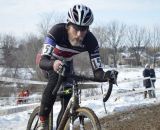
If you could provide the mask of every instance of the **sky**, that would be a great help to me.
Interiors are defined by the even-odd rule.
[[[155,84],[156,88],[156,94],[157,98],[150,99],[148,98],[144,99],[143,97],[143,93],[139,93],[135,94],[139,89],[144,90],[144,88],[142,85],[142,81],[136,81],[132,79],[137,79],[138,77],[142,78],[142,72],[144,68],[118,68],[119,72],[118,85],[118,87],[114,86],[113,89],[111,96],[107,102],[106,103],[107,115],[105,112],[103,105],[102,98],[102,94],[94,97],[84,97],[84,90],[82,90],[82,95],[81,106],[89,107],[89,108],[93,109],[96,114],[99,118],[104,116],[111,115],[117,112],[123,112],[127,110],[133,109],[136,107],[140,107],[149,105],[158,104],[160,103],[160,88],[159,83],[160,85],[160,80],[158,79],[157,79]],[[25,130],[27,125],[27,124],[30,114],[33,110],[32,110],[27,111],[3,116],[0,116],[0,126],[1,126],[0,130],[11,130],[16,128],[16,130]],[[1,104],[5,104],[5,100],[0,101],[0,113],[2,111],[1,110],[5,110],[17,107],[12,105],[16,103],[12,99],[12,104],[8,105],[8,102],[6,102],[6,106]],[[53,109],[54,113],[54,124],[55,126],[56,119],[60,109],[60,102],[56,102],[54,105]],[[157,77],[160,77],[160,68],[155,69]],[[126,80],[131,80],[134,82],[120,82],[123,81],[128,81]],[[130,92],[134,92],[134,94],[127,95],[127,92],[132,93]],[[26,106],[26,104],[24,105],[18,105],[18,107],[22,107]],[[131,91],[134,87],[135,91]],[[104,83],[104,88],[107,88]],[[34,101],[34,99],[33,99],[29,101]],[[28,104],[28,106],[30,105],[34,105],[32,104]],[[99,90],[101,90],[100,87]],[[126,119],[126,117],[123,118]],[[120,95],[122,96],[117,96]],[[11,99],[13,98],[12,96]]]
[[[9,1],[4,0],[0,0],[0,33],[11,33],[17,36],[23,36],[24,33],[38,33],[38,24],[42,22],[42,17],[46,14],[55,12],[58,14],[62,14],[65,16],[67,16],[68,9],[74,5],[74,4],[81,3],[86,5],[89,6],[94,14],[94,24],[97,25],[104,25],[112,21],[116,21],[124,23],[128,25],[137,25],[150,27],[154,25],[160,25],[159,20],[160,22],[160,1],[158,0],[97,0],[99,1],[93,0],[62,0],[57,2],[57,0],[7,0]]]

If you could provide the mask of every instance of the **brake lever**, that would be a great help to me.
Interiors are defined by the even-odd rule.
[[[117,80],[116,78],[115,84],[118,88]]]
[[[114,70],[112,71],[111,72],[111,79],[112,79],[114,84],[117,86],[118,86],[117,82],[118,72]]]
[[[117,86],[118,86],[117,79],[116,80],[112,78],[112,80],[110,80],[111,83],[116,85]]]

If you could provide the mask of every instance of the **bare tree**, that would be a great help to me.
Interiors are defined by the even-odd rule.
[[[92,31],[96,38],[97,38],[100,48],[103,48],[107,46],[106,44],[107,38],[106,39],[107,35],[106,27],[104,26],[98,26],[93,28],[92,27]]]
[[[141,27],[141,28],[137,26],[131,26],[130,28],[129,26],[128,33],[128,46],[130,46],[130,49],[131,55],[132,53],[135,58],[136,64],[137,66],[141,65],[140,58],[141,55],[144,51],[150,42],[151,38],[150,40],[150,32],[146,30],[147,29]]]
[[[17,52],[17,56],[19,56],[19,63],[21,63],[21,66],[25,67],[23,68],[28,68],[28,70],[31,70],[30,68],[34,68],[32,69],[37,70],[37,76],[36,74],[31,71],[29,72],[36,77],[32,77],[37,79],[38,76],[38,79],[42,79],[41,77],[41,73],[39,76],[39,70],[40,72],[39,68],[38,71],[37,69],[38,67],[36,65],[36,56],[39,50],[42,46],[43,42],[43,39],[39,38],[36,36],[32,34],[31,34],[27,36],[26,35],[26,39],[24,39],[20,42],[24,43],[19,46],[19,51]]]
[[[153,57],[153,63],[155,67],[156,61],[156,56],[157,54],[160,50],[160,28],[159,28],[156,26],[155,25],[151,34],[151,44],[149,44],[148,48],[149,46],[148,50],[148,54]]]
[[[4,35],[1,42],[2,42],[3,50],[3,54],[6,68],[7,67],[13,67],[15,62],[14,63],[15,59],[15,58],[13,54],[16,46],[16,38],[12,35],[7,34],[5,35]]]
[[[3,48],[2,39],[2,35],[0,33],[0,64],[1,66],[4,65],[4,59],[3,52],[4,54]]]
[[[38,30],[39,30],[41,35],[43,36],[41,37],[45,37],[47,33],[52,26],[57,23],[60,23],[66,21],[64,19],[65,17],[61,14],[54,12],[50,13],[47,13],[42,15],[42,20],[38,25]]]
[[[93,33],[97,39],[99,44],[100,49],[100,53],[102,61],[102,63],[107,64],[108,64],[108,62],[109,52],[107,46],[108,48],[107,41],[107,33],[106,26],[97,26],[91,29]]]
[[[118,53],[118,48],[122,46],[123,42],[123,38],[125,34],[125,31],[126,25],[118,23],[119,22],[114,21],[110,23],[107,27],[107,41],[110,46],[113,50],[113,61],[114,67],[117,67]]]
[[[1,52],[4,52],[2,53],[1,54],[2,59],[1,57],[2,61],[3,60],[4,71],[5,71],[4,75],[7,76],[16,77],[17,75],[17,71],[18,67],[17,56],[16,58],[15,54],[17,50],[17,41],[15,37],[16,36],[14,36],[11,34],[4,34],[3,36],[2,34],[1,41]]]

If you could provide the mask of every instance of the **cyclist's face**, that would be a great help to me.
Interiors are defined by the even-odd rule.
[[[68,28],[68,38],[72,46],[80,46],[83,41],[84,37],[85,37],[88,30],[88,27],[82,27],[82,28],[75,25],[69,25]]]

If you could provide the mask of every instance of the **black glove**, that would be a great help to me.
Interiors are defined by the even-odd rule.
[[[118,71],[114,70],[109,70],[105,72],[104,80],[105,79],[110,81],[108,82],[114,83],[112,84],[117,84]]]
[[[58,69],[57,73],[62,76],[66,76],[66,69],[68,66],[65,61],[62,61],[63,64],[59,66],[59,71]]]

